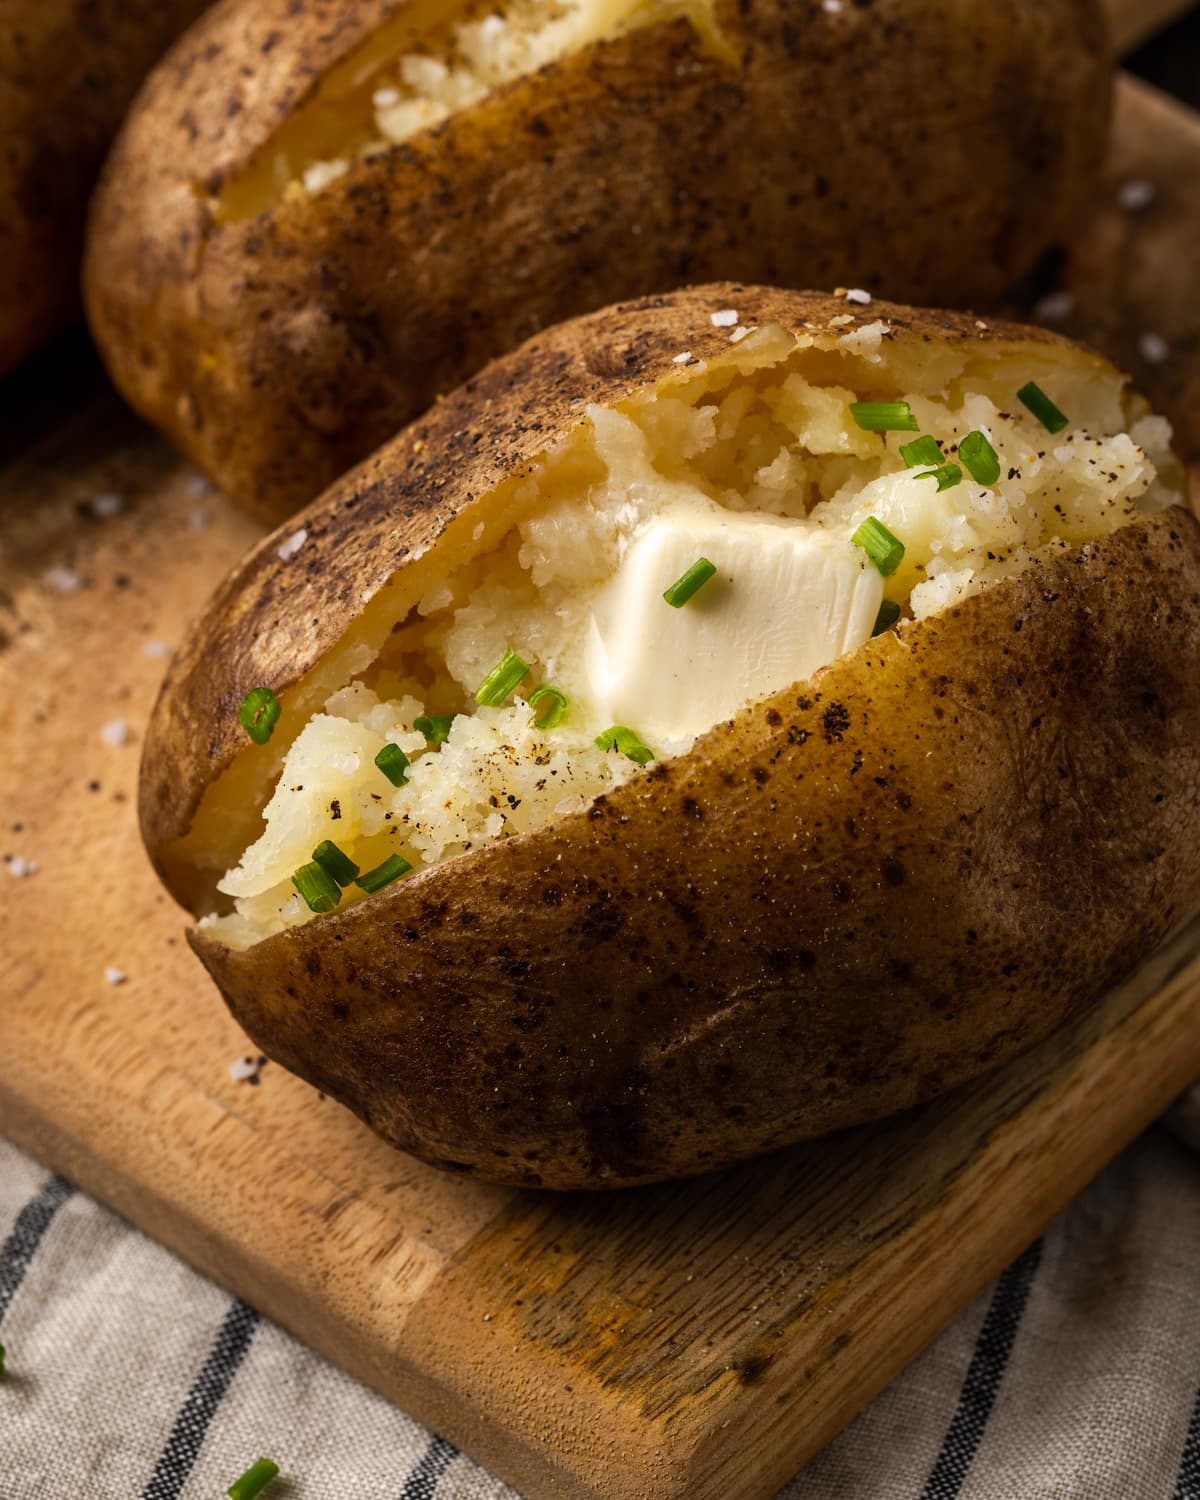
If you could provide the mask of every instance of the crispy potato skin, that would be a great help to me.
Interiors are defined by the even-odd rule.
[[[0,29],[0,267],[0,376],[8,372],[66,326],[79,312],[78,282],[86,202],[105,153],[142,78],[158,56],[206,6],[202,0],[8,0]]]
[[[1110,88],[1101,0],[866,0],[833,14],[788,0],[717,0],[717,20],[741,59],[735,68],[704,52],[687,22],[658,23],[568,57],[353,170],[318,194],[241,222],[214,224],[208,200],[329,68],[394,8],[381,1],[226,0],[189,33],[155,73],[112,154],[93,210],[85,283],[89,320],[117,385],[234,498],[268,521],[285,517],[471,372],[547,324],[621,298],[721,277],[806,286],[860,285],[911,301],[987,305],[1068,230],[1103,151]]]
[[[1200,896],[1200,523],[1173,509],[1037,566],[940,616],[886,635],[705,735],[689,755],[660,764],[582,813],[399,882],[367,901],[236,953],[197,933],[191,939],[242,1024],[263,1050],[348,1105],[398,1147],[490,1179],[560,1188],[616,1186],[684,1175],[910,1106],[995,1066],[1045,1037],[1145,955]],[[612,309],[551,331],[486,370],[307,510],[305,550],[284,564],[269,540],[231,576],[171,670],[146,737],[140,805],[147,847],[178,895],[188,893],[188,872],[172,868],[168,846],[187,830],[205,786],[244,744],[235,709],[250,686],[293,684],[340,635],[353,612],[456,514],[579,422],[579,398],[610,402],[664,373],[680,347],[708,358],[728,345],[707,312],[730,304],[748,321],[822,326],[846,304],[827,297],[722,285]],[[898,339],[1030,344],[1099,366],[1099,358],[1048,333],[876,304]]]

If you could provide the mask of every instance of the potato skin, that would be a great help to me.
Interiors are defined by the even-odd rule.
[[[79,311],[78,281],[87,198],[121,118],[150,65],[203,9],[205,0],[7,0],[0,29],[0,267],[0,377],[71,323]]]
[[[496,1180],[559,1188],[616,1186],[680,1176],[907,1107],[995,1066],[1042,1039],[1129,970],[1200,897],[1200,524],[1174,509],[1035,567],[940,616],[886,635],[705,735],[688,756],[660,764],[582,813],[399,882],[363,903],[237,953],[196,932],[191,941],[241,1022],[263,1050],[348,1105],[391,1142],[426,1159]],[[269,540],[228,580],[170,672],[146,737],[141,809],[146,845],[177,895],[203,902],[195,872],[173,865],[169,845],[187,830],[205,786],[246,742],[236,727],[236,703],[260,682],[283,692],[333,644],[357,609],[456,513],[578,424],[580,398],[610,402],[665,373],[680,347],[709,358],[728,345],[707,312],[734,305],[746,321],[825,328],[847,305],[830,297],[721,285],[614,308],[551,331],[485,371],[307,510],[305,551],[285,565]],[[1098,357],[1045,332],[877,304],[866,314],[889,319],[895,340],[1024,344],[1101,367]]]
[[[741,57],[736,69],[703,52],[686,21],[660,23],[569,57],[350,172],[317,195],[241,222],[215,224],[204,192],[221,187],[320,75],[394,8],[380,0],[226,0],[186,37],[156,72],[113,152],[92,214],[85,292],[94,335],[120,389],[233,497],[269,522],[289,514],[472,371],[547,324],[618,299],[725,276],[799,286],[861,285],[902,299],[956,306],[990,303],[1069,229],[1103,151],[1110,83],[1101,0],[865,0],[830,15],[814,0],[717,0],[717,20]]]

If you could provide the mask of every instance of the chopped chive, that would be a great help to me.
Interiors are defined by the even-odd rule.
[[[278,1475],[279,1471],[278,1465],[268,1459],[263,1458],[258,1460],[236,1480],[231,1485],[225,1493],[232,1500],[254,1500],[268,1483]]]
[[[924,435],[906,444],[902,444],[899,451],[905,466],[909,468],[921,466],[939,466],[944,458],[938,440],[930,435]]]
[[[662,597],[672,607],[679,608],[689,601],[716,573],[716,566],[702,555],[673,583],[664,592]]]
[[[988,439],[981,431],[975,430],[966,435],[959,444],[958,456],[976,482],[983,485],[995,484],[1000,475],[1000,465],[998,455]]]
[[[375,757],[375,764],[393,785],[398,787],[406,784],[408,780],[406,771],[410,764],[409,758],[398,745],[388,742]]]
[[[332,840],[324,840],[312,851],[312,860],[331,876],[338,886],[343,888],[351,884],[359,872],[359,868]]]
[[[334,910],[340,904],[341,892],[332,875],[320,864],[314,861],[297,869],[290,879],[311,910],[316,913],[324,913]]]
[[[566,713],[568,700],[563,692],[553,685],[545,684],[536,689],[529,697],[528,701],[530,708],[535,710],[534,721],[539,728],[553,729],[561,723]],[[536,712],[539,702],[548,705],[540,712]]]
[[[636,732],[625,726],[616,725],[602,732],[594,741],[597,747],[604,751],[617,750],[638,764],[643,765],[655,758],[653,753],[640,739]]]
[[[926,471],[916,476],[919,479],[935,478],[937,482],[937,488],[939,492],[956,486],[962,481],[962,469],[955,463],[946,463],[938,468]]]
[[[881,522],[875,517],[869,517],[856,529],[851,538],[852,543],[862,548],[881,574],[886,577],[895,572],[905,554],[904,544]]]
[[[1031,381],[1017,391],[1017,397],[1049,432],[1056,433],[1068,424],[1068,418],[1054,403],[1038,385]]]
[[[510,649],[506,649],[502,658],[486,676],[474,695],[476,704],[483,706],[499,706],[530,670],[529,666]]]
[[[373,893],[410,871],[413,866],[401,856],[393,854],[375,868],[362,874],[356,879],[355,884],[368,893]]]
[[[919,431],[919,423],[912,413],[908,401],[893,401],[889,402],[856,402],[851,404],[849,409],[859,427],[864,430],[877,432],[890,431]]]
[[[449,735],[450,729],[456,715],[436,716],[422,715],[414,719],[413,726],[415,731],[424,735],[428,743],[439,745],[444,744]]]
[[[238,709],[239,720],[251,740],[260,745],[265,744],[270,738],[282,710],[279,702],[271,688],[261,687],[252,690],[247,694]]]
[[[872,630],[872,637],[877,636],[892,627],[900,617],[901,611],[899,604],[889,599],[884,599],[881,603],[875,623]]]

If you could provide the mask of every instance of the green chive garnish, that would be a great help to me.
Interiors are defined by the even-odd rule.
[[[336,909],[340,902],[341,892],[332,875],[321,865],[314,861],[297,869],[290,879],[311,910],[316,913],[325,913]]]
[[[406,785],[408,779],[406,771],[410,763],[408,756],[396,744],[388,742],[375,757],[375,764],[395,787]]]
[[[596,737],[594,744],[603,751],[609,751],[615,748],[639,765],[643,765],[655,758],[653,753],[640,739],[634,731],[625,726],[616,725],[609,728]]]
[[[925,435],[900,446],[900,454],[905,466],[909,468],[921,466],[939,466],[942,462],[942,452],[937,439],[930,435]]]
[[[851,538],[852,543],[862,548],[881,574],[886,577],[895,572],[905,554],[904,544],[881,522],[876,517],[869,517],[856,529]]]
[[[712,562],[701,556],[673,583],[664,592],[662,597],[672,607],[679,608],[689,601],[715,574],[717,570]]]
[[[529,697],[528,701],[530,708],[535,710],[533,719],[539,728],[552,729],[558,726],[565,716],[567,708],[567,697],[561,690],[548,683],[537,688]],[[547,706],[539,712],[536,706],[544,702]]]
[[[892,627],[900,617],[901,611],[899,604],[891,600],[885,599],[881,602],[879,610],[872,632],[872,636],[877,636]]]
[[[500,706],[530,670],[529,666],[518,656],[507,648],[502,658],[486,676],[474,695],[476,704],[483,706]]]
[[[937,488],[939,492],[958,485],[962,479],[962,470],[956,463],[947,463],[934,470],[925,471],[915,477],[919,479],[935,478],[937,482]]]
[[[850,405],[850,411],[859,427],[864,430],[877,432],[890,431],[919,431],[919,423],[912,413],[908,402],[904,401],[886,402],[857,402]]]
[[[974,430],[961,440],[957,455],[977,483],[984,485],[994,484],[1000,476],[1000,463],[997,453],[982,431]]]
[[[246,696],[238,709],[239,720],[251,740],[260,745],[265,744],[270,738],[281,711],[281,707],[274,693],[269,688],[262,687],[251,690]]]
[[[230,1500],[254,1500],[268,1483],[279,1474],[279,1466],[269,1459],[260,1459],[231,1484],[226,1493]]]
[[[410,871],[413,866],[401,856],[393,854],[377,867],[363,874],[356,879],[355,884],[368,893],[373,893]]]
[[[1068,424],[1068,418],[1054,403],[1038,385],[1031,381],[1017,391],[1017,397],[1049,432],[1056,433]]]
[[[324,840],[312,851],[312,860],[331,876],[338,886],[343,888],[351,884],[359,872],[359,868],[332,840]]]
[[[450,729],[456,715],[434,716],[422,715],[414,719],[413,726],[415,731],[424,735],[428,743],[439,745],[444,744],[449,735]]]

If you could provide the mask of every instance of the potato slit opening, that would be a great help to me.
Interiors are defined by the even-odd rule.
[[[573,432],[522,472],[459,512],[426,554],[408,563],[376,594],[333,651],[283,695],[284,714],[270,747],[242,754],[208,791],[191,829],[170,857],[206,874],[208,930],[238,948],[315,917],[291,878],[328,839],[363,873],[400,861],[403,879],[493,841],[532,833],[644,774],[649,759],[686,754],[707,730],[866,644],[879,631],[936,614],[1047,556],[1104,535],[1175,500],[1167,423],[1127,397],[1122,376],[1099,360],[1066,363],[1038,344],[928,346],[896,340],[879,321],[845,337],[736,326],[726,355],[701,362],[682,350],[669,374],[610,407],[587,406]],[[1068,428],[1051,435],[1015,394],[1032,379],[1070,416]],[[712,564],[697,589],[678,603],[663,595],[699,560]],[[520,659],[494,699],[477,691],[509,652]],[[863,523],[903,545],[900,557],[875,552]],[[891,428],[877,431],[860,403],[890,403]],[[335,900],[340,910],[372,894],[351,880]],[[936,443],[937,464],[909,450],[917,437]]]
[[[715,0],[514,0],[502,7],[477,0],[411,0],[321,77],[304,100],[224,184],[211,203],[217,222],[231,222],[256,216],[283,201],[307,198],[343,176],[355,162],[385,151],[439,125],[500,89],[586,48],[635,29],[683,20],[692,24],[702,49],[729,64],[737,60],[714,20]]]

